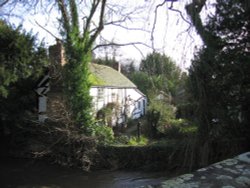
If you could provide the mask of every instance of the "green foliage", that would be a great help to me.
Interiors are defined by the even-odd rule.
[[[171,60],[171,58],[163,54],[157,53],[154,52],[141,61],[140,67],[140,71],[136,71],[129,75],[130,79],[134,82],[143,93],[147,95],[149,103],[150,103],[149,110],[153,110],[154,109],[161,112],[161,117],[160,124],[162,125],[167,123],[169,119],[174,118],[175,114],[175,109],[174,105],[185,102],[184,97],[182,96],[185,91],[185,87],[187,76],[181,72],[180,68]]]
[[[148,108],[148,111],[150,111],[154,110],[160,113],[160,118],[158,124],[159,125],[158,128],[160,131],[163,131],[164,127],[169,124],[170,121],[175,118],[175,107],[173,105],[172,106],[168,100],[162,100],[157,98],[158,96],[151,97],[153,96],[151,96],[150,104]]]
[[[177,141],[173,139],[163,138],[164,139],[156,140],[150,143],[150,146],[157,147],[161,147],[166,148],[170,147],[177,148],[179,143],[181,142],[179,140]]]
[[[115,144],[118,145],[127,145],[129,141],[129,137],[126,135],[120,135],[122,136],[115,137]]]
[[[67,62],[66,66],[64,66],[64,87],[72,113],[73,118],[78,126],[84,129],[84,127],[93,123],[91,113],[92,106],[91,105],[92,99],[89,92],[91,85],[89,77],[90,77],[89,68],[89,64],[91,61],[91,47],[88,42],[89,42],[90,38],[88,34],[85,34],[84,38],[81,39],[77,22],[77,16],[72,17],[72,18],[72,25],[67,25],[70,23],[64,23],[64,28],[66,32],[66,37],[64,45],[66,54]],[[73,15],[77,14],[77,12],[74,12]],[[63,21],[66,22],[67,20]]]
[[[115,140],[114,145],[119,146],[144,146],[149,144],[149,139],[142,135],[141,134],[140,138],[136,137],[137,136],[132,136],[130,137],[126,135],[122,135],[115,138]]]
[[[103,124],[101,123],[103,122],[97,122],[94,124],[86,126],[86,133],[89,133],[89,135],[95,137],[97,140],[98,144],[104,145],[111,144],[113,143],[115,138],[114,137],[114,133],[112,128]]]
[[[115,68],[116,67],[118,66],[118,61],[117,61],[113,58],[111,59],[107,57],[104,59],[99,59],[101,58],[95,59],[94,58],[94,63],[104,65]]]
[[[79,11],[81,11],[77,5],[77,1],[71,0],[70,3],[63,1],[58,1],[56,2],[61,13],[61,21],[63,40],[66,54],[67,62],[66,66],[64,68],[64,87],[67,98],[72,112],[72,116],[78,126],[85,129],[93,123],[93,119],[91,114],[92,108],[92,100],[89,91],[91,86],[91,82],[89,70],[89,64],[92,59],[92,46],[95,40],[100,33],[103,28],[103,23],[104,15],[106,4],[106,0],[93,2],[91,5],[89,17],[86,18],[86,21],[83,27],[83,31],[81,31],[79,21]],[[98,27],[90,32],[93,21],[93,17],[97,10],[100,10],[99,21]]]
[[[69,103],[73,114],[74,119],[75,119],[78,126],[83,127],[86,125],[92,124],[91,109],[91,103],[92,99],[90,96],[89,92],[90,88],[89,75],[88,65],[90,57],[90,55],[86,54],[83,55],[79,53],[79,54],[74,52],[79,50],[80,49],[78,49],[74,47],[68,47],[70,48],[66,48],[66,54],[72,58],[67,58],[68,62],[64,68],[64,75],[65,93],[67,94]]]
[[[196,125],[190,124],[192,123],[188,121],[183,119],[172,119],[167,127],[165,127],[165,132],[166,138],[181,139],[179,138],[190,137],[195,137],[197,132],[198,127]]]
[[[6,24],[6,23],[0,20],[0,41],[1,43],[0,50],[0,120],[2,125],[10,126],[16,123],[21,124],[24,120],[30,119],[32,114],[36,107],[36,96],[34,90],[39,77],[41,76],[44,71],[45,67],[48,65],[48,61],[46,51],[42,44],[37,44],[36,37],[29,33],[24,32],[21,27],[15,28]]]
[[[138,87],[142,92],[148,96],[149,102],[155,98],[158,94],[162,93],[166,96],[171,99],[170,103],[175,103],[182,102],[180,99],[184,98],[183,93],[186,78],[187,78],[186,74],[181,72],[181,69],[175,64],[171,58],[163,54],[158,53],[154,53],[150,54],[144,59],[141,62],[140,67],[140,71],[135,71],[130,74],[129,77]]]
[[[177,106],[176,114],[176,118],[183,118],[191,120],[194,120],[195,116],[194,117],[195,110],[197,107],[196,103],[194,103],[192,98],[187,98],[186,101],[183,102],[178,105]],[[189,100],[191,102],[185,102]]]
[[[128,142],[128,145],[131,146],[144,146],[148,144],[148,139],[146,137],[142,136],[139,137],[141,138],[135,137],[131,137]]]
[[[130,79],[134,82],[143,93],[147,95],[149,103],[148,111],[154,110],[160,113],[159,125],[158,130],[163,131],[165,125],[169,124],[169,121],[175,118],[175,113],[176,109],[174,105],[185,102],[183,98],[180,94],[185,90],[185,84],[187,77],[184,73],[182,73],[180,69],[171,59],[171,58],[163,54],[157,53],[154,52],[141,61],[140,67],[140,71],[136,71],[130,75]]]
[[[115,126],[113,124],[113,120],[116,119],[117,119],[119,111],[119,104],[112,102],[113,103],[109,103],[104,107],[97,112],[97,117],[96,117],[97,119],[102,121],[105,125],[107,125],[111,127],[111,126]]]
[[[166,56],[155,52],[150,54],[144,59],[143,59],[140,65],[140,70],[148,74],[149,75],[160,75],[170,73],[168,76],[170,76],[170,74],[173,74],[173,70],[177,67],[176,66],[170,58]]]
[[[249,138],[250,131],[249,126],[249,121],[250,113],[249,109],[250,101],[249,99],[250,95],[250,63],[250,54],[247,48],[249,45],[250,11],[249,6],[244,5],[243,1],[233,0],[224,1],[218,0],[216,6],[216,10],[215,15],[211,16],[204,27],[209,34],[211,40],[216,37],[216,43],[207,43],[196,55],[192,63],[190,70],[190,88],[193,94],[194,99],[197,104],[196,117],[196,122],[200,125],[199,129],[200,139],[204,142],[210,140],[229,139],[236,142],[241,141],[250,143]]]
[[[147,74],[151,78],[153,85],[154,89],[156,89],[159,91],[169,92],[173,95],[175,94],[175,90],[181,78],[181,74],[182,74],[180,69],[171,58],[163,54],[163,55],[159,53],[154,52],[154,53],[148,55],[145,59],[141,61],[140,68],[141,71]]]
[[[134,65],[134,63],[132,60],[130,63],[126,62],[129,64],[122,64],[118,62],[115,58],[115,57],[110,58],[106,56],[105,58],[101,58],[93,59],[93,63],[104,65],[114,68],[116,70],[120,69],[120,72],[128,77],[134,72],[135,72],[135,68],[136,69]]]
[[[21,27],[15,28],[6,24],[5,22],[0,20],[0,40],[1,44],[0,49],[0,60],[1,64],[0,65],[0,96],[7,97],[10,89],[17,81],[26,79],[30,77],[34,79],[38,79],[41,74],[44,71],[43,66],[47,65],[46,51],[42,44],[37,44],[36,37],[29,33],[24,32]]]
[[[151,78],[147,75],[148,74],[140,71],[136,71],[138,72],[135,72],[129,75],[129,78],[133,81],[140,91],[141,91],[146,95],[148,96],[148,93],[151,87],[152,89],[153,85]]]
[[[91,85],[100,85],[98,86],[102,85],[105,85],[105,82],[97,77],[91,73],[89,75],[89,81]]]
[[[135,64],[135,62],[134,61],[130,61],[127,65],[122,66],[122,73],[129,77],[129,75],[130,75],[136,72],[137,70]]]

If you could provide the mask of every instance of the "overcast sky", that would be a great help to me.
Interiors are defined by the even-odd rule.
[[[105,27],[101,34],[102,38],[121,44],[132,42],[141,42],[149,46],[153,46],[156,51],[164,53],[172,58],[183,70],[190,66],[190,61],[193,56],[194,50],[202,44],[201,40],[192,27],[183,19],[179,13],[168,9],[170,7],[170,3],[165,4],[157,9],[157,19],[155,23],[155,29],[154,29],[155,12],[156,14],[155,8],[157,4],[161,4],[163,1],[157,0],[153,1],[137,0],[136,4],[134,0],[129,0],[125,1],[118,1],[124,3],[127,8],[121,12],[132,11],[134,6],[145,6],[147,7],[134,12],[131,20],[122,25],[137,30],[127,30],[120,27],[110,26]],[[34,33],[38,33],[39,39],[44,39],[45,45],[50,45],[55,43],[54,37],[42,28],[38,26],[37,22],[52,33],[60,38],[58,31],[58,14],[55,12],[48,14],[42,13],[41,15],[36,13],[41,11],[37,9],[35,14],[29,15],[22,13],[22,9],[18,9],[18,14],[25,15],[23,20],[18,18],[12,19],[12,22],[18,24],[22,22],[24,28],[28,31],[32,29]],[[121,63],[127,59],[135,60],[137,63],[148,54],[152,52],[152,49],[144,46],[145,45],[137,45],[136,48],[133,46],[120,47],[116,50],[109,48],[106,50],[110,55],[115,54],[117,59],[121,61]],[[184,2],[182,1],[173,3],[173,8],[182,12],[184,18],[188,19],[184,8],[186,3],[191,0],[188,0]],[[96,50],[95,52],[98,56],[103,55],[103,49],[101,50]],[[98,38],[97,43],[102,39]],[[146,30],[144,32],[140,29]],[[152,35],[154,39],[152,42]],[[112,0],[115,2],[118,0]]]

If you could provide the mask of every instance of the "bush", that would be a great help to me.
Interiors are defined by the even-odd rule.
[[[128,142],[128,145],[133,146],[143,146],[148,144],[148,139],[146,137],[142,136],[140,138],[136,137],[131,137]]]
[[[102,124],[95,123],[95,124],[88,126],[87,130],[88,134],[90,134],[92,136],[97,138],[98,145],[99,144],[103,145],[112,144],[114,141],[114,133],[112,128]]]
[[[129,137],[126,135],[122,135],[120,136],[115,138],[115,143],[119,145],[119,144],[124,145],[128,144],[129,142]]]
[[[192,124],[188,121],[183,119],[175,119],[170,121],[170,126],[169,124],[166,128],[165,126],[165,135],[169,138],[179,138],[188,137],[192,137],[196,134],[197,130],[197,126]]]

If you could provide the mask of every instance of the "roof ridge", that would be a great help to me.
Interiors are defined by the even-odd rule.
[[[105,86],[105,85],[109,86],[118,87],[122,87],[137,88],[137,86],[128,78],[125,75],[111,67],[106,65],[98,64],[94,63],[90,63],[90,72],[98,79],[104,81],[101,83],[96,83],[93,85],[100,86]]]

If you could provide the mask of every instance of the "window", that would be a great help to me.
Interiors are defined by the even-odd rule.
[[[98,92],[97,96],[98,100],[103,100],[104,98],[104,89],[102,88],[98,88]]]
[[[142,102],[138,101],[138,109],[142,108],[141,107],[141,103]]]

